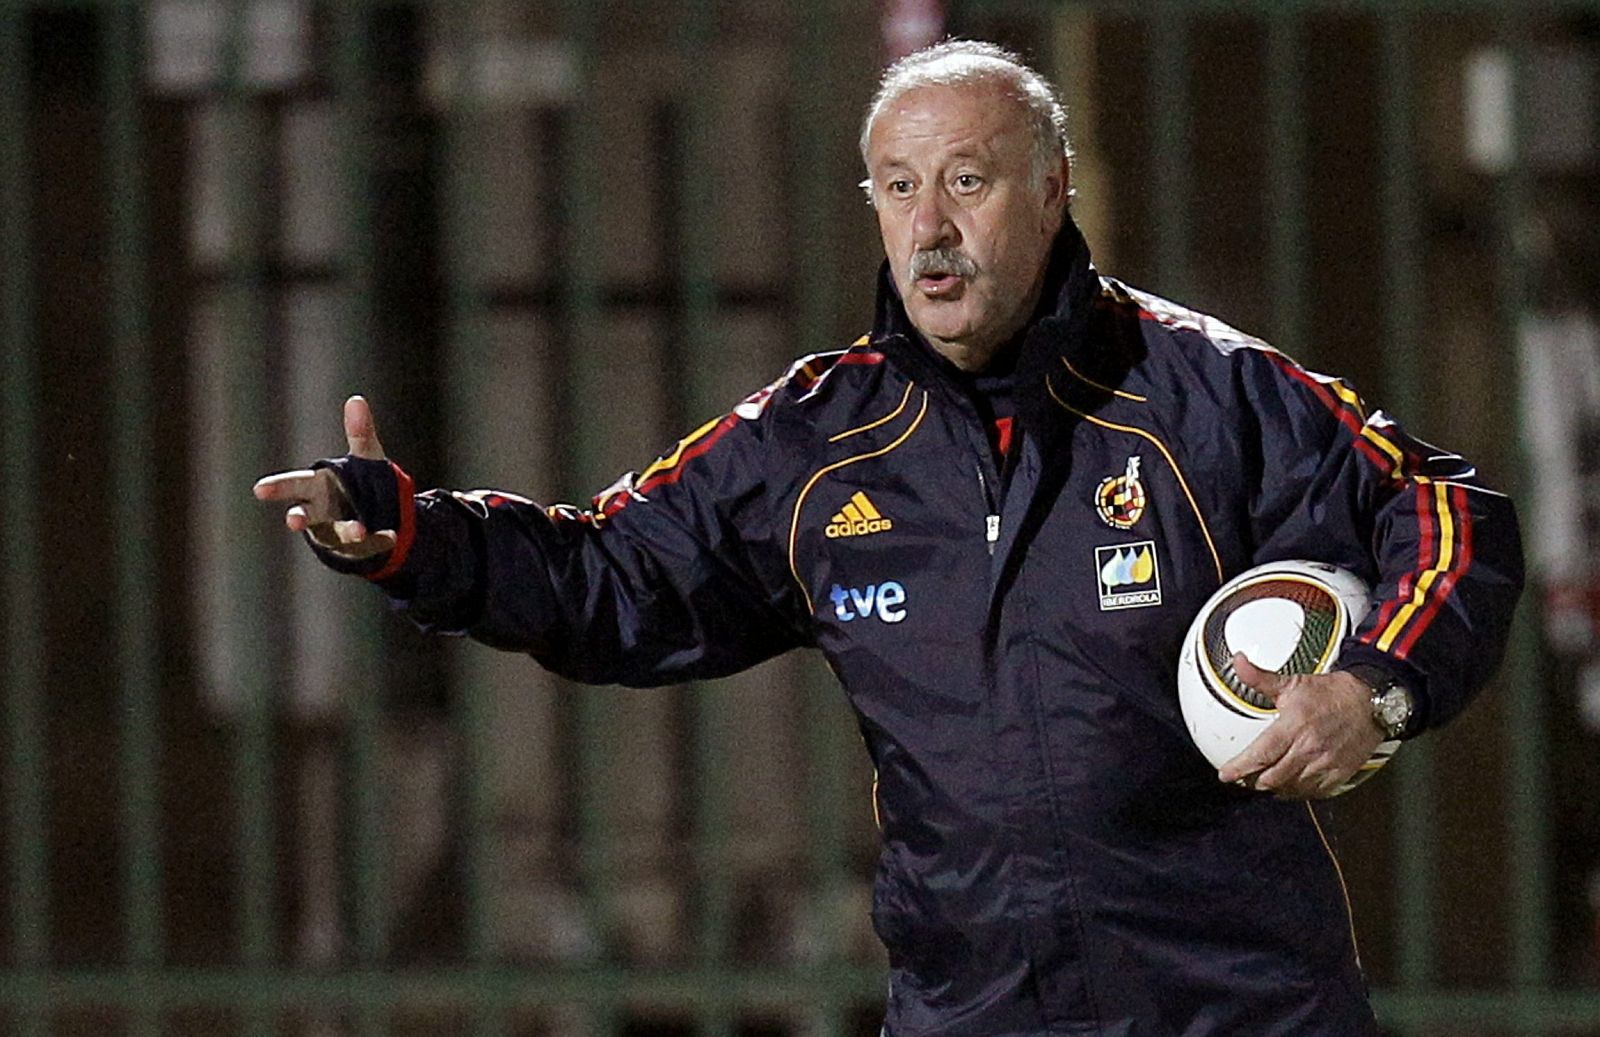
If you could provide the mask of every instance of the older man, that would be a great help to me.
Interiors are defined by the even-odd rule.
[[[888,1033],[1171,1035],[1374,1034],[1338,867],[1310,801],[1338,787],[1386,736],[1413,736],[1454,717],[1497,660],[1521,577],[1516,523],[1505,499],[1480,487],[1465,462],[1413,441],[1341,382],[1306,372],[1256,339],[1095,274],[1069,213],[1070,157],[1062,109],[1048,83],[1000,48],[958,40],[915,54],[888,70],[863,128],[863,155],[886,254],[874,330],[845,351],[810,358],[596,500],[592,509],[542,508],[507,494],[412,493],[410,478],[384,458],[365,401],[346,404],[348,456],[262,480],[257,496],[292,503],[287,519],[333,568],[368,575],[420,624],[525,652],[578,681],[658,684],[729,673],[794,647],[820,647],[845,686],[878,773],[883,843],[873,917],[891,957]],[[1316,556],[1358,572],[1375,586],[1372,616],[1342,648],[1343,673],[1287,679],[1240,664],[1244,677],[1277,701],[1279,720],[1219,774],[1188,743],[1173,684],[1180,639],[1199,605],[1228,577],[1263,560]],[[1133,548],[1149,558],[1134,594],[1106,593],[1100,558]]]

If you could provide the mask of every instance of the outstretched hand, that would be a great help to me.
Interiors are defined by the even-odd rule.
[[[305,533],[320,547],[353,560],[369,558],[392,550],[397,542],[395,530],[370,531],[356,519],[337,476],[329,469],[300,469],[265,476],[254,484],[253,493],[258,500],[289,503],[284,522],[291,531]],[[370,407],[364,398],[358,395],[348,398],[343,407],[343,424],[350,455],[366,459],[381,460],[386,457],[379,439]]]
[[[1278,718],[1218,772],[1219,779],[1275,793],[1281,799],[1305,799],[1329,797],[1366,762],[1384,738],[1371,716],[1371,689],[1351,673],[1282,675],[1256,667],[1240,652],[1233,656],[1234,670],[1243,682],[1276,704]]]

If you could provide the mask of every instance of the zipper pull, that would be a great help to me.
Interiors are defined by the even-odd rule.
[[[996,513],[986,514],[985,535],[989,553],[993,555],[995,551],[995,545],[999,538],[1000,526],[1000,515]],[[991,495],[982,462],[975,465],[981,492],[987,507],[993,508],[997,506]]]

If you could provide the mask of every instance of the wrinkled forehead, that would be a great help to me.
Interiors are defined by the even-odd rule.
[[[971,82],[914,86],[887,100],[875,118],[869,134],[868,159],[870,164],[911,160],[912,156],[933,153],[973,153],[999,159],[1027,157],[1030,141],[1026,106],[1004,82],[990,80]]]

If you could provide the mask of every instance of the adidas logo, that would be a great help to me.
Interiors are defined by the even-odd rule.
[[[881,514],[863,492],[857,491],[838,513],[834,515],[825,529],[825,535],[829,538],[835,538],[865,535],[888,531],[892,528],[892,521]]]

